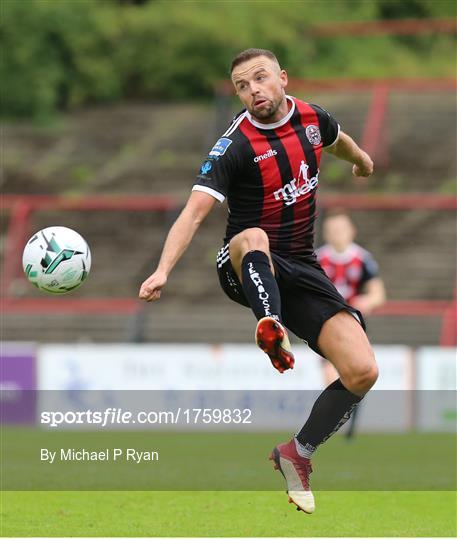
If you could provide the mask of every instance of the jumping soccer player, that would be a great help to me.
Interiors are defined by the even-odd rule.
[[[200,225],[217,201],[222,202],[227,196],[229,209],[226,237],[217,257],[217,270],[222,288],[232,301],[251,308],[257,318],[256,341],[280,373],[294,367],[294,359],[286,328],[307,342],[311,348],[326,358],[335,366],[340,378],[323,391],[316,401],[308,419],[294,438],[275,447],[270,457],[286,479],[290,501],[309,514],[315,510],[314,498],[309,485],[312,453],[345,423],[353,410],[377,379],[377,368],[372,349],[364,331],[364,321],[359,311],[345,302],[317,262],[313,244],[319,165],[323,150],[352,163],[355,177],[367,177],[373,173],[373,162],[340,127],[331,115],[319,106],[306,103],[285,93],[288,77],[273,53],[262,49],[249,49],[236,56],[231,65],[231,78],[238,96],[245,107],[210,151],[202,165],[185,208],[169,231],[157,269],[141,286],[139,297],[147,301],[158,299],[172,269],[183,254]]]
[[[365,316],[385,302],[385,289],[383,281],[379,276],[379,268],[377,263],[369,252],[354,242],[357,232],[354,224],[348,213],[341,209],[335,209],[326,213],[323,222],[323,236],[326,244],[316,250],[317,259],[329,278],[346,301],[353,307],[357,309]],[[331,363],[323,358],[323,370],[327,386],[338,378],[338,374]],[[350,420],[349,429],[346,434],[347,438],[353,438],[359,407],[355,407]]]

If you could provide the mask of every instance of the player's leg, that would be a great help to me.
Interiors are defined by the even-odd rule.
[[[318,446],[324,442],[345,423],[363,396],[375,382],[377,377],[377,369],[372,350],[364,331],[358,321],[346,311],[341,311],[323,323],[317,342],[321,351],[335,366],[341,377],[332,383],[320,394],[313,407],[307,422],[296,436],[291,441],[279,445],[274,449],[271,457],[286,479],[290,500],[296,504],[297,508],[309,513],[314,512],[314,499],[309,482],[309,477],[312,471],[310,458]]]
[[[367,337],[361,326],[351,314],[346,311],[340,311],[323,324],[318,340],[318,346],[327,359],[331,361],[341,377],[326,388],[317,399],[307,421],[295,438],[300,444],[298,450],[303,457],[309,458],[319,445],[325,441],[341,427],[349,418],[353,410],[376,381],[378,372],[373,352]]]
[[[339,378],[338,373],[332,363],[325,359],[322,359],[324,378],[327,386]],[[349,420],[348,421],[348,428],[345,434],[346,440],[353,440],[355,433],[357,420],[360,408],[362,404],[360,402],[353,410]]]
[[[333,382],[339,377],[338,373],[332,363],[325,359],[326,358],[321,358],[321,364],[323,376],[324,378],[325,386],[327,386]]]
[[[349,420],[349,428],[346,434],[346,438],[348,439],[352,439],[354,437],[357,419],[359,415],[359,412],[361,404],[359,403],[353,410]],[[337,358],[336,362],[336,365],[340,364],[339,363],[339,356],[337,353],[336,358]],[[364,341],[368,341],[367,339]],[[373,385],[375,381],[376,380],[374,380]],[[376,373],[377,375],[377,370]]]
[[[378,371],[373,350],[366,334],[362,327],[355,317],[346,310],[342,310],[324,323],[318,338],[318,346],[325,356],[333,365],[336,369],[344,386],[353,393],[362,396],[373,386],[377,379]]]
[[[349,427],[345,435],[347,440],[351,440],[352,441],[355,435],[355,431],[358,415],[359,417],[359,413],[361,405],[360,403],[357,407],[355,407],[350,418],[349,423]]]
[[[326,387],[339,378],[338,373],[332,363],[322,357],[322,362],[325,384]],[[353,440],[355,433],[357,420],[361,405],[363,405],[360,402],[353,410],[349,420],[348,421],[348,428],[345,434],[346,440]]]
[[[324,381],[325,388],[332,383],[339,378],[338,373],[332,363],[322,357],[321,360],[321,365]],[[352,439],[354,435],[355,431],[355,421],[360,405],[353,410],[353,411],[349,421],[348,422],[349,427],[345,435],[347,439]]]
[[[274,274],[274,269],[269,249],[269,238],[261,228],[251,228],[243,231],[232,238],[229,244],[229,249],[231,264],[241,283],[246,296],[257,319],[269,316],[281,322],[281,301],[279,289]]]
[[[321,358],[322,371],[326,387],[328,386],[339,378],[339,375],[332,363],[324,358]],[[348,422],[348,429],[345,434],[347,439],[353,439],[355,432],[356,421],[358,414],[360,404],[356,407],[355,407]]]
[[[243,231],[231,239],[229,249],[231,264],[241,284],[245,295],[255,315],[259,322],[256,329],[256,341],[259,346],[269,357],[275,368],[282,372],[294,366],[294,360],[286,330],[282,324],[280,291],[274,275],[274,268],[270,253],[268,236],[261,228],[251,228]]]

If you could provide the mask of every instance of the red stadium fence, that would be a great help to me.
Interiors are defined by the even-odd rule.
[[[9,214],[2,271],[1,304],[3,313],[24,313],[28,314],[63,313],[105,314],[112,313],[132,314],[137,312],[143,304],[135,298],[17,298],[10,295],[11,283],[22,274],[20,259],[23,248],[28,238],[30,220],[34,212],[40,210],[56,210],[103,211],[118,210],[167,212],[180,210],[182,202],[173,197],[133,196],[95,196],[74,198],[55,196],[40,196],[4,195],[2,199],[3,211]],[[431,210],[457,210],[457,197],[435,194],[396,194],[394,195],[322,195],[320,201],[321,208],[341,207],[354,210],[369,210],[386,211],[418,209]],[[437,300],[417,300],[399,301],[391,300],[375,311],[373,315],[386,316],[424,317],[437,316],[442,318],[440,344],[444,346],[457,345],[457,284],[453,298],[447,301]]]

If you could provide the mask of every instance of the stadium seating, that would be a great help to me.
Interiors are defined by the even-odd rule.
[[[5,192],[21,193],[148,194],[171,194],[184,204],[200,161],[227,119],[216,115],[212,107],[201,105],[153,106],[129,105],[90,111],[68,118],[63,129],[41,130],[10,125],[5,128]],[[254,324],[251,313],[227,300],[219,287],[213,263],[225,229],[225,206],[218,205],[202,226],[191,247],[177,266],[159,303],[145,306],[137,315],[116,313],[105,315],[76,313],[70,316],[8,313],[3,322],[3,340],[67,341],[76,339],[102,341],[250,341]],[[372,251],[379,262],[390,300],[451,300],[455,276],[455,218],[453,211],[411,210],[374,211],[354,210],[352,214],[359,230],[358,241]],[[48,225],[62,224],[80,231],[91,245],[93,260],[91,275],[82,288],[70,295],[75,298],[135,297],[140,283],[154,268],[167,230],[176,214],[138,211],[53,211],[38,211],[31,216],[30,233]],[[383,193],[399,188],[405,191],[434,191],[446,188],[446,180],[455,177],[455,162],[451,148],[455,135],[453,103],[447,94],[442,96],[433,115],[425,105],[437,102],[432,95],[419,97],[393,96],[387,124],[390,166],[372,179]],[[437,344],[440,334],[441,316],[373,316],[369,322],[370,335],[375,343]],[[348,96],[329,95],[312,97],[333,111],[344,127],[358,139],[368,103],[367,95],[357,100]],[[321,196],[337,188],[339,192],[356,192],[347,167],[347,184],[335,184],[333,163],[329,157],[323,166]],[[20,277],[10,285],[9,294],[16,298],[42,296]],[[437,133],[443,149],[438,160],[425,150]],[[1,223],[3,257],[8,220],[4,214]],[[395,174],[401,175],[401,186],[395,186]]]

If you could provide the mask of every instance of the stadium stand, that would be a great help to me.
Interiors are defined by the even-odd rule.
[[[92,341],[173,341],[177,342],[200,341],[252,341],[252,313],[228,301],[218,287],[214,259],[224,233],[226,207],[218,206],[201,228],[192,245],[172,275],[161,302],[144,306],[136,300],[138,286],[154,267],[166,232],[188,193],[194,175],[205,153],[235,110],[230,97],[219,110],[205,105],[154,106],[132,105],[87,111],[67,119],[64,130],[41,132],[17,124],[5,128],[5,168],[2,187],[5,193],[38,194],[66,194],[66,207],[52,204],[25,213],[28,221],[14,224],[14,204],[7,194],[0,224],[3,285],[3,340],[67,341],[76,339]],[[455,104],[452,92],[430,90],[409,95],[400,91],[391,93],[380,133],[385,147],[377,174],[373,180],[374,188],[358,187],[350,180],[350,168],[336,170],[330,157],[323,165],[321,188],[321,212],[327,204],[348,204],[358,226],[360,244],[367,245],[380,263],[390,303],[369,320],[370,335],[375,343],[436,344],[443,338],[443,315],[447,313],[447,338],[456,339],[452,317],[455,276],[456,237],[455,198],[450,194],[455,180]],[[77,230],[90,242],[94,265],[85,286],[64,298],[47,298],[26,283],[20,268],[20,243],[10,244],[15,227],[21,241],[38,229],[60,223]],[[357,93],[316,90],[311,99],[331,110],[345,128],[360,140],[373,96],[367,91]],[[364,193],[373,191],[373,202],[382,200],[374,191],[390,197],[390,210],[378,205],[378,210],[360,204]],[[148,204],[163,194],[171,197],[159,212]],[[110,200],[109,194],[118,197],[110,209],[97,208],[96,200]],[[440,152],[429,152],[430,144],[439,135]],[[85,195],[80,207],[75,193]],[[419,191],[422,196],[404,199]],[[88,203],[90,212],[81,208]],[[352,196],[358,191],[362,198]]]

